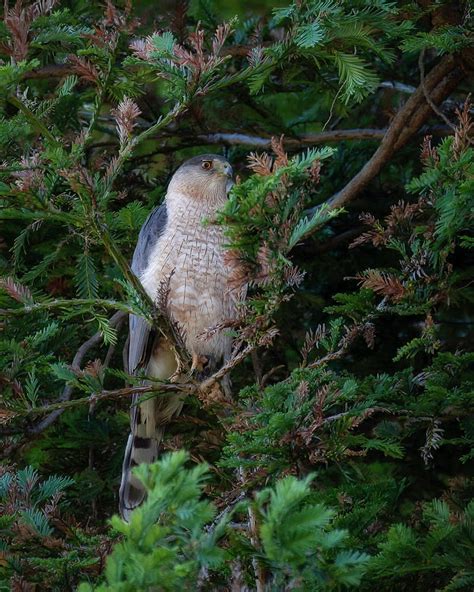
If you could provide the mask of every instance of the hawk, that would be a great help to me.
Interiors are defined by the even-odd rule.
[[[225,203],[232,183],[232,166],[222,157],[211,153],[191,158],[179,167],[170,181],[164,203],[153,210],[140,231],[131,266],[149,296],[157,303],[165,285],[167,314],[183,336],[184,345],[191,355],[194,367],[205,364],[207,370],[214,368],[219,361],[228,357],[231,351],[231,338],[224,332],[212,332],[210,337],[203,338],[203,333],[211,327],[236,317],[238,298],[228,285],[231,270],[224,260],[224,234],[221,226],[204,223],[212,220]],[[183,404],[183,398],[180,394],[149,399],[138,404],[138,395],[133,398],[131,409],[131,428],[125,452],[119,496],[119,504],[122,517],[127,520],[131,511],[143,501],[145,494],[143,486],[130,472],[137,464],[153,462],[157,457],[165,425],[180,412]],[[156,334],[145,319],[130,314],[129,331],[128,371],[131,375],[142,370],[149,376],[158,379],[169,379],[177,370],[177,362],[170,343],[163,337]]]

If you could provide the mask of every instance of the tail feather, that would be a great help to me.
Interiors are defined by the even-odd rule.
[[[142,463],[153,463],[158,457],[160,441],[163,435],[162,429],[157,432],[155,437],[143,437],[130,433],[128,437],[124,458],[122,470],[122,476],[119,494],[119,507],[120,513],[124,520],[128,520],[131,512],[142,503],[146,496],[146,492],[143,485],[132,473],[132,469]]]
[[[123,519],[128,521],[131,512],[142,503],[146,496],[145,488],[137,478],[132,475],[132,469],[142,463],[152,463],[158,458],[160,444],[163,437],[166,424],[175,416],[180,413],[183,403],[183,396],[177,395],[151,398],[139,403],[139,396],[135,395],[132,402],[131,413],[131,431],[128,437],[124,458],[119,496],[119,509]],[[147,375],[162,379],[166,379],[173,375],[177,366],[173,351],[163,340],[156,340],[147,368]]]

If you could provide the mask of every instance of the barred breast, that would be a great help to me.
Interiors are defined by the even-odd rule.
[[[221,331],[209,338],[202,336],[208,329],[224,321],[235,317],[236,302],[228,285],[229,269],[224,262],[224,248],[225,238],[221,227],[211,224],[203,224],[207,214],[195,200],[183,199],[179,206],[169,213],[166,229],[152,251],[147,268],[140,278],[145,289],[153,300],[158,301],[163,290],[168,290],[166,303],[168,312],[183,332],[187,349],[193,354],[221,358],[230,349],[230,338]]]

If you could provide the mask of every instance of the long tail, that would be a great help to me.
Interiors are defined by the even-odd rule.
[[[119,509],[123,519],[128,521],[131,512],[142,503],[145,497],[146,493],[142,484],[136,477],[132,475],[132,469],[142,463],[152,463],[158,458],[159,450],[159,446],[164,433],[164,427],[155,429],[153,435],[141,435],[146,424],[135,421],[128,438],[123,461],[121,483],[119,493]],[[141,416],[141,406],[136,409],[136,415]],[[152,400],[145,403],[153,402]]]
[[[131,512],[142,503],[146,495],[145,488],[139,480],[132,475],[132,469],[142,463],[152,463],[158,458],[160,445],[166,425],[172,418],[180,413],[183,403],[182,395],[172,395],[164,397],[155,397],[138,404],[138,396],[133,397],[131,412],[131,431],[128,437],[122,469],[122,475],[119,493],[119,509],[123,519],[128,521]],[[176,361],[172,351],[164,346],[163,342],[159,342],[154,348],[147,369],[147,374],[156,378],[167,379],[176,371]]]

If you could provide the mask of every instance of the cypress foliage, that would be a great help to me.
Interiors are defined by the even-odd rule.
[[[0,468],[0,590],[208,590],[307,591],[470,590],[474,587],[473,418],[474,372],[473,332],[474,158],[469,80],[472,69],[472,16],[467,2],[308,1],[274,5],[270,2],[177,2],[167,13],[150,1],[93,3],[27,0],[6,6],[0,29],[0,361],[2,464]],[[237,182],[218,218],[204,223],[221,225],[228,239],[226,255],[233,287],[248,286],[248,296],[237,321],[208,330],[231,332],[235,339],[235,355],[217,378],[232,370],[232,402],[223,397],[217,382],[140,386],[141,378],[127,376],[122,360],[129,312],[146,318],[177,341],[177,354],[188,364],[174,327],[151,302],[128,266],[139,230],[151,209],[161,202],[171,173],[185,158],[208,151],[224,152],[236,170]],[[143,397],[162,396],[179,388],[188,395],[183,414],[168,427],[162,456],[155,464],[135,469],[149,495],[127,525],[116,514],[120,468],[128,425],[129,397],[138,387]]]

